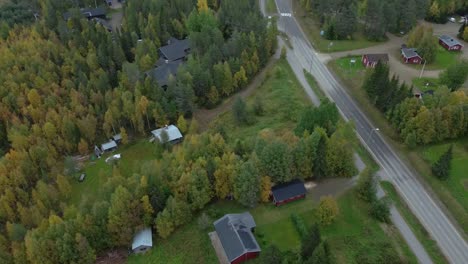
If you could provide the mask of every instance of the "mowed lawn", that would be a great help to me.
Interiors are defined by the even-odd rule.
[[[452,159],[450,175],[448,179],[444,181],[439,181],[440,185],[449,190],[453,196],[463,207],[468,212],[468,140],[458,141],[452,143],[440,144],[427,147],[421,149],[420,153],[425,160],[432,165],[449,147],[453,143],[453,159]]]
[[[222,126],[227,133],[228,141],[232,143],[235,139],[254,140],[259,131],[266,129],[278,132],[293,131],[295,127],[301,112],[306,105],[310,105],[310,102],[302,87],[295,77],[287,61],[283,60],[279,60],[277,64],[268,73],[264,82],[252,95],[247,98],[246,103],[250,110],[256,99],[262,102],[264,112],[261,116],[257,116],[252,113],[250,115],[253,119],[252,125],[237,125],[230,110],[223,114],[210,125],[211,131],[216,130],[217,127]]]
[[[412,80],[413,85],[421,91],[425,92],[430,90],[435,91],[441,84],[440,85],[440,80],[437,78],[421,77],[423,78],[416,78]]]
[[[444,48],[438,44],[437,43],[438,46],[436,55],[435,59],[432,63],[428,64],[426,64],[425,69],[426,70],[444,70],[457,61],[461,54],[461,52],[452,51],[448,51]],[[418,69],[422,69],[423,65],[421,64],[405,64]],[[398,58],[400,58],[400,50],[393,54]]]
[[[114,161],[119,168],[122,176],[127,177],[131,176],[133,172],[137,171],[140,164],[145,161],[153,159],[156,157],[156,150],[154,143],[150,143],[148,139],[141,139],[124,146],[120,145],[116,151],[104,155],[99,159],[87,162],[83,171],[86,175],[84,182],[73,181],[72,188],[71,203],[78,205],[84,197],[100,197],[101,190],[108,179],[112,174],[113,166],[109,163],[104,162],[106,158],[115,154],[121,154],[121,159],[117,161]]]

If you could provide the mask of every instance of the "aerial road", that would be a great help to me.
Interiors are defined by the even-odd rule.
[[[468,263],[468,245],[454,225],[444,213],[435,197],[431,197],[415,175],[400,158],[397,152],[389,145],[379,133],[377,129],[361,110],[320,59],[318,55],[307,39],[296,20],[292,10],[291,0],[275,0],[279,15],[278,28],[286,33],[293,47],[293,51],[299,59],[295,62],[306,70],[310,71],[329,98],[334,101],[344,118],[355,123],[356,132],[361,141],[384,171],[384,178],[394,184],[396,189],[425,228],[436,242],[450,263],[457,263],[464,264]]]

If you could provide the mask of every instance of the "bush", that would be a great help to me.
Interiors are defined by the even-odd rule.
[[[375,200],[376,198],[376,184],[373,178],[373,174],[369,168],[366,168],[361,174],[359,177],[356,189],[358,198],[362,200],[367,202],[371,202]]]
[[[318,217],[322,225],[330,225],[335,219],[339,212],[338,204],[337,203],[335,199],[331,196],[325,196],[320,199],[320,202],[318,210]]]
[[[210,217],[204,212],[200,215],[200,216],[197,221],[198,225],[201,230],[206,230],[210,227],[211,227],[212,222]]]
[[[432,172],[438,179],[442,180],[446,180],[449,176],[451,167],[452,153],[453,146],[451,145],[447,151],[436,161],[436,163],[432,165]]]
[[[390,203],[388,199],[384,198],[373,201],[371,204],[371,216],[375,218],[377,220],[381,222],[388,223],[390,222]]]
[[[304,239],[306,235],[307,237],[308,231],[308,230],[302,218],[298,215],[294,213],[290,215],[290,217],[295,227],[301,238],[302,239]]]

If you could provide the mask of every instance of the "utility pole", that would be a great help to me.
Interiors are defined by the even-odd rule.
[[[422,78],[423,73],[427,62],[427,60],[425,60],[421,71],[420,74],[419,78]]]

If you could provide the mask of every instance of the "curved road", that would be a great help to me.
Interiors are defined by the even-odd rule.
[[[316,52],[308,41],[294,17],[290,15],[281,15],[277,26],[288,35],[294,48],[294,52],[299,62],[304,69],[309,69],[325,92],[336,104],[345,119],[354,121],[356,125],[356,131],[360,139],[383,169],[385,173],[385,178],[393,183],[412,211],[436,242],[450,262],[464,264],[468,263],[468,245],[459,232],[434,200],[428,193],[416,177],[399,157],[397,153],[392,149],[378,133],[372,133],[374,126],[367,118],[365,114],[361,111],[353,100],[324,64],[320,60]],[[293,14],[290,0],[275,0],[279,13],[288,14]]]

